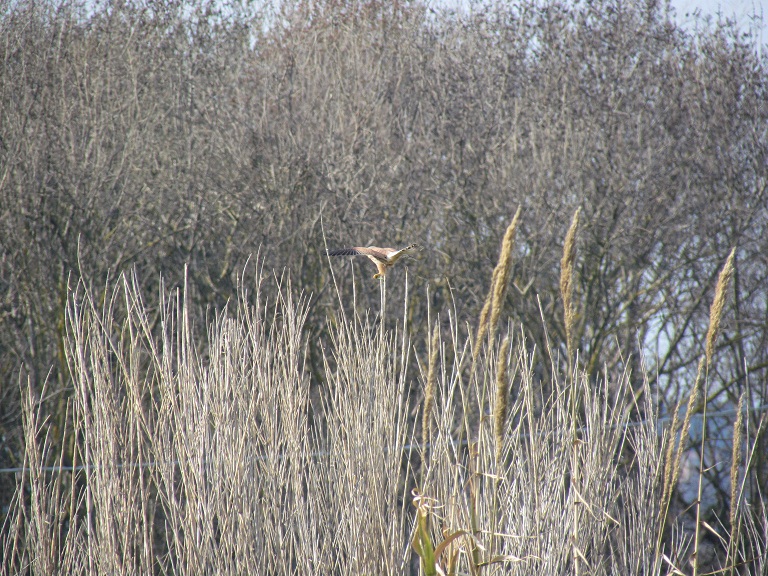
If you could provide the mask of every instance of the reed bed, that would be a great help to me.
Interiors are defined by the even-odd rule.
[[[519,212],[507,232],[480,326],[473,340],[450,313],[419,335],[339,311],[324,353],[321,383],[309,382],[305,324],[310,303],[283,279],[267,291],[257,276],[252,307],[245,293],[201,327],[190,323],[185,289],[162,290],[158,301],[146,304],[134,278],[123,275],[101,301],[81,282],[70,294],[67,321],[66,355],[74,386],[64,430],[55,430],[46,417],[46,397],[25,388],[26,455],[14,502],[2,530],[3,574],[577,574],[686,574],[697,570],[700,519],[693,534],[671,510],[692,414],[698,410],[711,345],[715,338],[728,275],[721,275],[705,359],[682,421],[663,429],[649,381],[625,372],[588,379],[580,369],[572,325],[577,294],[572,285],[578,212],[567,237],[562,280],[568,357],[530,347],[523,328],[498,328]],[[766,511],[742,513],[739,507],[753,453],[743,441],[744,421],[735,418],[731,491],[734,502],[723,536],[722,569],[736,575],[766,570]],[[422,374],[414,374],[409,359],[416,337],[427,343],[427,361]],[[551,364],[552,382],[541,382],[536,366],[545,357]],[[423,402],[414,400],[409,391],[417,380],[424,386]],[[62,453],[52,453],[52,435],[68,439]]]

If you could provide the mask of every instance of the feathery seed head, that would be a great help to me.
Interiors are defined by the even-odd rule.
[[[492,299],[489,328],[491,333],[492,339],[494,337],[509,281],[515,237],[521,214],[521,207],[518,208],[511,222],[506,230],[502,243],[501,251],[498,263],[494,272],[494,281],[492,285]]]
[[[578,228],[580,213],[579,207],[574,214],[571,225],[565,238],[561,266],[560,288],[564,309],[564,320],[566,335],[566,343],[569,356],[572,356],[573,344],[573,332],[574,316],[572,299],[573,287],[573,273],[576,255],[576,236]]]
[[[706,351],[707,367],[710,366],[718,334],[727,292],[730,281],[733,274],[734,265],[735,247],[730,253],[723,268],[720,273],[717,282],[715,290],[715,295],[710,310],[710,321],[706,339]]]
[[[741,458],[741,438],[743,426],[743,413],[745,393],[742,393],[739,400],[736,418],[733,429],[732,448],[732,463],[730,471],[730,522],[732,532],[736,523],[736,519],[738,507],[738,495],[739,465]]]

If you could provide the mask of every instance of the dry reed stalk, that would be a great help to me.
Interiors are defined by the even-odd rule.
[[[686,407],[686,411],[680,431],[680,438],[675,448],[675,434],[678,417],[679,403],[676,408],[671,429],[670,440],[670,445],[667,450],[665,461],[666,462],[664,484],[660,503],[655,554],[657,558],[661,552],[661,546],[668,512],[674,489],[677,484],[679,477],[682,454],[689,434],[691,417],[695,410],[699,395],[705,360],[701,357],[697,370],[697,374],[694,386],[690,393]],[[671,457],[674,452],[674,458]]]
[[[739,400],[736,419],[734,423],[732,445],[732,462],[730,472],[730,511],[731,541],[735,540],[734,539],[737,511],[739,475],[739,463],[741,459],[741,438],[743,427],[743,412],[745,396],[743,392]]]
[[[574,317],[572,296],[573,292],[573,274],[576,255],[576,237],[579,221],[580,209],[577,209],[565,238],[561,263],[560,289],[564,310],[564,320],[569,368],[569,373],[573,365],[573,331]],[[574,377],[572,392],[570,396],[570,415],[572,450],[571,456],[570,469],[572,480],[576,481],[580,477],[578,452],[577,421],[579,410],[578,383],[576,377],[571,373]],[[572,558],[574,570],[577,575],[581,573],[580,567],[583,556],[577,546],[579,523],[577,508],[571,510],[572,518],[570,539],[572,548]],[[572,500],[575,504],[581,498]]]
[[[738,505],[739,495],[738,491],[739,483],[739,464],[741,460],[741,439],[743,428],[745,392],[741,394],[739,401],[737,411],[736,419],[734,423],[732,443],[732,462],[730,472],[730,504],[729,519],[730,529],[728,545],[728,557],[730,560],[730,574],[736,574],[736,554],[740,533],[740,527],[738,521]],[[748,473],[745,468],[745,475]]]
[[[512,255],[516,233],[521,213],[521,208],[519,207],[514,216],[506,231],[503,239],[500,257],[497,265],[498,271],[493,287],[493,297],[490,316],[490,323],[489,330],[493,340],[504,300],[508,286],[511,269]]]
[[[719,275],[715,289],[715,295],[710,310],[710,321],[707,333],[705,353],[706,361],[706,370],[704,380],[704,388],[702,414],[702,427],[699,458],[699,472],[696,511],[696,520],[694,541],[693,566],[693,575],[697,576],[699,565],[699,556],[698,551],[700,540],[701,516],[701,505],[703,489],[704,459],[704,452],[707,429],[707,413],[708,385],[709,381],[708,374],[723,312],[727,290],[733,273],[733,263],[735,252],[735,247],[730,253]]]
[[[715,290],[715,295],[710,310],[710,323],[706,338],[706,347],[707,369],[711,364],[712,357],[717,338],[727,291],[733,272],[734,267],[735,247],[730,253],[723,268],[720,273],[717,282]]]
[[[439,324],[436,323],[433,332],[430,344],[428,367],[428,372],[424,395],[424,402],[422,428],[422,446],[425,451],[428,443],[431,437],[431,429],[432,423],[431,414],[434,403],[435,386],[436,380],[438,352],[439,338]]]
[[[476,339],[477,345],[474,352],[474,358],[476,359],[482,344],[482,341],[487,333],[495,284],[497,279],[498,271],[498,265],[494,270],[490,287],[480,315]]]
[[[493,273],[491,286],[480,316],[477,334],[477,346],[474,352],[474,360],[478,355],[485,335],[489,333],[492,341],[495,335],[509,280],[515,237],[521,214],[521,206],[516,212],[503,237],[499,259]]]
[[[668,493],[671,492],[671,483],[676,441],[676,434],[679,421],[679,410],[682,403],[678,402],[674,411],[672,423],[670,429],[670,438],[665,453],[664,475],[661,501],[662,505],[660,512],[661,514],[668,497]]]
[[[573,331],[574,317],[572,297],[573,289],[573,273],[576,254],[576,236],[578,228],[580,212],[580,207],[574,214],[571,225],[565,238],[561,265],[560,288],[561,296],[563,300],[567,350],[569,357],[569,362],[573,355]]]
[[[499,355],[496,377],[496,399],[494,411],[494,435],[496,444],[495,456],[497,468],[497,474],[500,474],[501,463],[504,443],[504,434],[508,408],[509,390],[509,380],[507,375],[508,367],[508,358],[510,343],[509,336],[506,336],[503,341]]]
[[[734,248],[729,255],[724,266],[719,275],[715,290],[715,295],[710,310],[710,322],[706,337],[705,356],[699,361],[695,383],[690,393],[674,459],[671,466],[672,474],[670,479],[669,474],[671,449],[667,450],[667,466],[662,494],[660,514],[660,526],[657,544],[657,552],[659,546],[672,493],[679,479],[680,465],[690,427],[691,416],[702,407],[697,406],[701,392],[702,379],[706,385],[707,378],[706,374],[710,366],[724,306],[727,289],[733,273]],[[698,549],[699,535],[699,518],[700,506],[697,506],[696,534],[694,538],[695,556]],[[706,423],[706,405],[707,393],[705,389],[703,402],[704,418],[702,425],[702,445],[703,447]],[[674,444],[675,427],[677,422],[677,409],[673,418],[671,443]],[[700,472],[699,485],[699,503],[701,498],[702,479]],[[694,575],[698,570],[698,561],[694,558]],[[700,469],[703,469],[703,451],[700,457]]]
[[[668,497],[671,497],[671,492],[677,484],[679,478],[680,466],[685,443],[689,433],[691,417],[695,410],[695,407],[698,401],[704,369],[704,359],[702,358],[699,363],[695,383],[689,397],[678,444],[675,457],[672,480],[670,484]]]

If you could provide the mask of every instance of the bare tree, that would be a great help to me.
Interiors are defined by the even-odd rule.
[[[736,248],[734,279],[713,367],[710,401],[722,408],[733,407],[745,391],[749,408],[766,405],[768,268],[766,239],[767,67],[754,38],[721,20],[688,32],[676,27],[665,3],[603,0],[576,6],[563,2],[487,3],[456,14],[418,2],[302,1],[258,4],[193,0],[181,3],[0,2],[0,391],[1,463],[17,465],[23,456],[19,383],[51,392],[60,402],[54,435],[61,442],[72,382],[64,353],[64,314],[72,278],[84,277],[93,287],[126,269],[137,269],[144,294],[158,294],[161,274],[169,285],[181,283],[186,265],[189,298],[198,322],[233,297],[247,259],[258,253],[266,270],[290,268],[294,284],[313,297],[306,324],[312,387],[324,385],[324,346],[338,306],[323,244],[418,243],[427,247],[407,268],[410,291],[425,295],[405,308],[392,307],[387,323],[415,328],[426,325],[432,313],[455,309],[462,332],[477,322],[504,231],[519,206],[522,210],[504,310],[512,325],[522,325],[544,385],[555,377],[546,349],[564,357],[566,340],[559,291],[559,264],[568,221],[581,208],[575,266],[573,335],[581,369],[594,379],[604,367],[629,370],[637,392],[647,376],[664,412],[670,413],[692,387],[703,346],[714,279],[731,248]],[[364,310],[378,310],[379,285],[346,264],[335,269],[342,298]],[[404,299],[404,269],[387,281],[390,302]],[[755,468],[767,478],[766,450],[756,451]],[[3,476],[0,487],[4,503],[12,489]],[[414,342],[418,355],[426,352],[426,336]]]

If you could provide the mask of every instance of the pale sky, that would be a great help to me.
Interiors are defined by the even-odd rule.
[[[719,10],[725,17],[735,17],[740,26],[747,30],[755,14],[760,20],[759,27],[762,32],[762,37],[758,39],[758,45],[764,45],[768,40],[768,0],[670,0],[672,6],[675,10],[677,21],[685,27],[694,23],[696,11],[699,10],[702,17],[709,15],[714,21]],[[460,6],[470,4],[473,0],[432,0],[432,2],[446,6]]]
[[[762,23],[760,27],[763,35],[758,44],[764,44],[768,39],[768,27],[766,26],[768,18],[768,0],[671,0],[671,4],[675,8],[677,20],[683,25],[690,24],[693,20],[693,15],[697,9],[701,11],[702,16],[709,14],[715,16],[719,10],[725,16],[730,17],[735,16],[738,23],[745,28],[749,28],[752,17],[756,15],[762,18]]]

